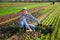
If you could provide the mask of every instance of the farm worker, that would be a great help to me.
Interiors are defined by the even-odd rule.
[[[38,20],[33,17],[27,10],[27,8],[23,8],[20,14],[20,21],[19,26],[20,28],[24,28],[24,24],[26,28],[30,30],[28,31],[32,31],[35,30],[35,26],[31,24],[30,25],[30,20],[34,21],[35,23],[36,21],[37,26],[39,24]]]

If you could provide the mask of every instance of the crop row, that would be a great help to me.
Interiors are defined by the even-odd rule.
[[[59,26],[59,22],[60,22],[60,16],[59,15],[60,14],[59,11],[60,11],[60,9],[59,8],[60,6],[57,7],[50,15],[46,17],[46,19],[43,20],[42,22],[42,24],[49,25],[49,24],[52,24],[54,28],[53,33],[52,34],[49,34],[49,33],[46,35],[43,34],[43,36],[40,37],[39,40],[59,40],[60,37],[60,34],[59,33],[60,33],[59,30],[60,28],[58,27]],[[59,36],[57,34],[59,34]],[[41,38],[43,38],[41,39]],[[41,34],[42,35],[42,34]]]

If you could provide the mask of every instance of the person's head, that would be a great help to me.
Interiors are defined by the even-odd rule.
[[[27,14],[27,8],[23,8],[22,11],[23,14]]]

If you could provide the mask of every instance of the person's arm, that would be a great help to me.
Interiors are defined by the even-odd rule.
[[[19,17],[20,21],[22,21],[24,20],[24,17],[22,13],[20,13],[20,19]]]
[[[30,19],[38,24],[39,24],[38,20],[30,14],[29,13],[29,17]]]
[[[26,27],[26,28],[31,29],[29,26],[29,25],[26,21],[26,19],[24,19],[24,23]]]
[[[26,19],[21,13],[20,16],[20,21],[23,21],[27,29],[28,28],[30,30],[32,29],[30,28],[28,22],[27,24]]]

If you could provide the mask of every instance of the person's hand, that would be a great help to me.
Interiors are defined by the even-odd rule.
[[[39,22],[37,25],[38,26],[40,26]]]
[[[43,26],[43,24],[39,23],[38,22],[37,26]]]

